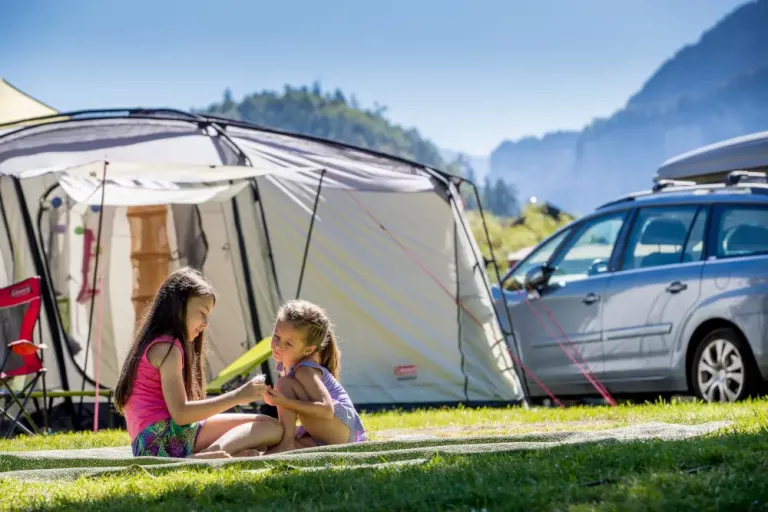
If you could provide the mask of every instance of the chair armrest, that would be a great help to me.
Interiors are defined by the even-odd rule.
[[[33,354],[43,349],[47,349],[47,346],[43,344],[37,345],[32,342],[28,340],[19,340],[8,343],[8,347],[16,354],[21,356],[25,356]]]

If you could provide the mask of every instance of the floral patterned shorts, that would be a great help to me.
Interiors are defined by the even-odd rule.
[[[140,432],[131,444],[133,456],[144,456],[167,457],[184,458],[194,454],[194,446],[200,429],[205,421],[198,422],[187,425],[179,425],[169,418],[150,425]]]

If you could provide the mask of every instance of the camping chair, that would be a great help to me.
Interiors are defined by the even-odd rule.
[[[235,388],[244,383],[249,374],[259,367],[263,363],[268,360],[271,355],[271,336],[263,339],[219,373],[217,377],[206,386],[206,393],[214,395],[218,395]],[[236,407],[237,411],[242,408]]]
[[[41,294],[39,277],[33,277],[7,287],[0,289],[0,312],[4,313],[0,319],[6,324],[2,330],[11,340],[5,339],[7,348],[0,367],[0,395],[6,398],[4,407],[0,407],[0,422],[4,417],[12,421],[5,438],[10,438],[17,427],[29,435],[41,433],[25,408],[30,398],[35,399],[38,393],[32,393],[38,381],[42,378],[43,389],[42,394],[44,404],[46,395],[45,378],[46,370],[43,363],[42,351],[47,347],[43,344],[36,344],[32,341],[35,327],[39,320]],[[10,333],[8,322],[13,326],[19,318],[14,316],[11,308],[26,306],[20,319],[20,327],[15,335]],[[10,408],[15,404],[19,409],[14,418],[10,413]],[[44,407],[42,420],[47,428],[47,411]],[[28,421],[29,428],[19,422],[22,416]]]

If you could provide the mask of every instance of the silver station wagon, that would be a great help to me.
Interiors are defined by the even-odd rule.
[[[534,400],[548,396],[537,380],[558,398],[596,396],[596,388],[574,362],[574,358],[613,395],[693,394],[706,401],[735,401],[761,390],[768,370],[768,185],[765,174],[754,169],[768,169],[768,132],[711,146],[669,161],[660,168],[653,189],[615,200],[553,234],[508,272],[494,292],[497,310],[511,347],[515,348],[524,364],[537,379],[523,372],[530,395]],[[722,167],[721,162],[739,165],[735,170]]]

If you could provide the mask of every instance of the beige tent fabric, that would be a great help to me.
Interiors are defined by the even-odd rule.
[[[0,124],[4,125],[30,118],[55,114],[58,112],[49,106],[42,103],[21,91],[5,80],[0,77]]]
[[[15,122],[30,118],[56,114],[56,110],[36,100],[18,89],[4,79],[0,77],[0,129],[12,128]],[[10,271],[10,275],[6,275],[6,266],[1,253],[0,256],[0,287],[23,278],[17,265]],[[9,235],[12,246],[16,245],[13,235]]]

